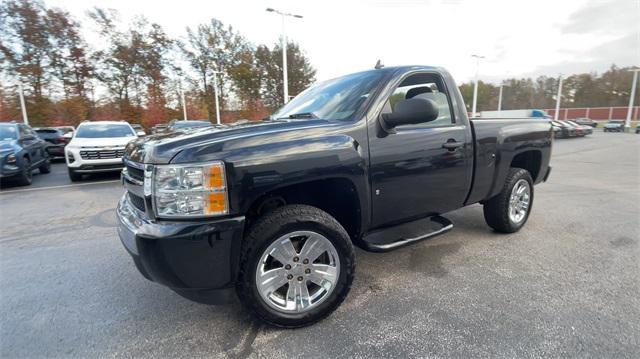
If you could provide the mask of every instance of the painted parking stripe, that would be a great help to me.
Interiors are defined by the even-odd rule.
[[[78,184],[74,184],[64,185],[45,187],[31,188],[5,191],[5,190],[0,191],[0,194],[5,194],[22,192],[26,192],[44,190],[56,189],[65,188],[85,186],[92,185],[109,183],[113,183],[120,182],[120,180],[110,180],[106,181],[102,181],[86,183]]]

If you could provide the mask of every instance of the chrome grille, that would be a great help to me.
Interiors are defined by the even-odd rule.
[[[142,198],[130,192],[128,193],[131,204],[139,210],[143,212],[145,211],[145,203],[144,198]]]
[[[116,159],[124,157],[124,149],[118,149],[116,150],[81,150],[80,153],[81,158],[85,160],[108,159]]]
[[[126,163],[126,168],[130,177],[139,181],[144,181],[144,172],[142,169],[135,167],[131,166],[130,164]]]

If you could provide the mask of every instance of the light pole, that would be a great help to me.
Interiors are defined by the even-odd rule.
[[[23,89],[21,82],[18,82],[19,97],[21,106],[22,115],[24,124],[29,125],[28,119],[25,102],[24,98]]]
[[[635,73],[634,74],[632,82],[632,86],[631,90],[628,110],[627,115],[625,122],[625,132],[629,132],[630,128],[630,123],[633,111],[634,100],[636,91],[636,88],[638,76],[638,72],[640,72],[640,68],[635,68],[637,69],[630,70]]]
[[[502,102],[503,92],[504,82],[501,82],[499,89],[499,96],[498,107],[498,111],[499,113],[502,109]]]
[[[180,80],[180,91],[181,99],[183,110],[183,120],[187,121],[187,114],[185,97],[184,92],[182,85],[182,83]]]
[[[558,121],[562,92],[562,88],[563,78],[561,73],[559,76],[558,90],[557,95],[556,106],[554,116],[554,121]]]
[[[284,105],[288,102],[289,98],[288,93],[288,84],[287,61],[287,55],[286,57],[287,49],[287,41],[285,29],[285,17],[288,16],[296,18],[303,18],[303,16],[295,14],[281,12],[281,11],[271,8],[267,8],[266,11],[269,12],[274,12],[281,15],[282,23],[282,33],[281,40],[283,71],[283,87]]]
[[[222,72],[218,71],[213,71],[214,89],[215,102],[216,112],[216,120],[218,125],[222,124],[221,123],[220,119],[219,102],[218,88],[217,79],[217,74]]]
[[[473,98],[472,113],[472,117],[476,117],[477,99],[478,85],[479,65],[480,59],[484,59],[484,56],[477,55],[475,54],[470,55],[476,59],[476,65],[475,80]]]

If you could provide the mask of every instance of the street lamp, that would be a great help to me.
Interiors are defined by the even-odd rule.
[[[281,11],[271,8],[267,8],[266,11],[269,12],[274,12],[281,15],[282,21],[282,46],[281,44],[282,51],[283,73],[283,99],[285,104],[287,103],[289,98],[288,93],[288,85],[287,62],[286,54],[287,50],[287,41],[285,29],[285,17],[287,16],[297,18],[303,18],[303,16],[295,14],[281,12]]]
[[[640,68],[636,68],[636,69],[629,70],[635,73],[634,74],[632,82],[632,86],[631,90],[628,110],[627,115],[625,122],[625,132],[629,132],[630,127],[630,123],[632,115],[635,95],[638,76],[638,72],[640,72]]]
[[[498,111],[499,113],[502,109],[502,105],[503,89],[504,85],[505,86],[509,87],[503,83],[505,82],[501,82],[499,89],[499,94],[498,107]]]
[[[560,108],[562,92],[562,88],[563,80],[562,74],[560,74],[559,77],[558,89],[556,102],[556,106],[554,116],[554,121],[558,121]]]
[[[476,116],[477,99],[478,85],[479,64],[481,58],[482,59],[486,57],[478,55],[475,54],[470,55],[475,58],[476,58],[476,64],[475,81],[473,97],[472,113],[472,117]]]
[[[214,87],[215,105],[216,109],[216,120],[218,125],[221,125],[219,106],[218,83],[217,85],[217,74],[221,73],[221,71],[212,71],[213,75]]]
[[[182,85],[182,81],[179,82],[180,88],[180,93],[183,110],[183,120],[187,121],[187,114],[185,96],[184,91]]]
[[[18,82],[18,86],[19,96],[22,114],[24,124],[29,125],[25,102],[24,98],[23,87],[21,82]]]

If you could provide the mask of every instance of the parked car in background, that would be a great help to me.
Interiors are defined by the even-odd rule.
[[[604,132],[624,132],[624,121],[620,120],[612,120],[607,122],[604,126]]]
[[[576,127],[581,129],[585,135],[589,135],[593,133],[593,127],[586,125],[582,125],[574,121],[570,120],[566,120],[566,122],[575,126]]]
[[[125,147],[129,142],[137,138],[136,132],[129,123],[122,121],[98,121],[94,122],[84,122],[79,125],[72,140],[66,147],[65,152],[69,178],[73,182],[81,180],[83,174],[116,171],[120,171],[123,167],[122,159]]]
[[[577,133],[575,128],[561,121],[551,121],[552,125],[553,126],[561,128],[561,134],[560,138],[568,138],[577,136]]]
[[[62,135],[70,140],[73,136],[74,130],[75,132],[75,127],[71,126],[55,126],[57,127],[52,127],[59,130],[64,134]]]
[[[569,136],[564,136],[562,127],[557,125],[552,122],[552,129],[554,134],[554,138],[562,138],[567,137]]]
[[[151,132],[152,134],[156,134],[165,133],[167,130],[167,124],[156,124],[156,125],[152,127]]]
[[[210,121],[206,120],[175,120],[170,123],[168,127],[168,131],[171,132],[179,130],[188,130],[198,128],[213,127],[213,125]]]
[[[586,128],[580,125],[575,124],[570,122],[566,120],[562,120],[564,121],[559,121],[573,128],[574,128],[576,136],[581,137],[585,136],[586,134]]]
[[[132,128],[136,131],[136,135],[140,137],[147,135],[142,125],[138,124],[131,124]]]
[[[10,123],[0,123],[0,179],[10,179],[14,180],[21,185],[28,185],[32,183],[32,171],[37,168],[41,173],[45,174],[50,172],[50,164],[49,157],[45,149],[47,143],[38,137],[34,131],[28,126],[20,123],[8,122]]]
[[[596,128],[597,126],[597,122],[591,119],[584,117],[586,118],[576,118],[574,122],[578,123],[577,124],[589,126],[593,128]]]
[[[50,158],[64,158],[64,149],[67,144],[71,139],[64,136],[64,134],[61,130],[54,128],[34,128],[34,132],[42,139],[47,142],[46,150]]]

